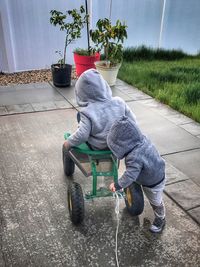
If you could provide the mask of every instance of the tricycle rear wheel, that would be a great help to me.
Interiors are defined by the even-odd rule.
[[[64,146],[63,144],[62,151],[63,160],[63,164],[64,174],[65,172],[66,176],[70,176],[73,175],[75,168],[75,164],[71,158],[70,157],[68,151]]]
[[[126,197],[125,198],[125,202],[127,209],[130,214],[130,215],[135,216],[139,215],[143,212],[144,206],[144,198],[142,189],[140,185],[134,182],[130,185],[130,186],[125,189],[125,193]]]
[[[82,222],[84,218],[84,200],[81,185],[75,182],[71,182],[68,187],[68,207],[71,221],[75,224],[78,224]]]

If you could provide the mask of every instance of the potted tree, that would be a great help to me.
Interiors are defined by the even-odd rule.
[[[75,9],[69,10],[64,14],[65,13],[55,10],[51,10],[50,13],[51,14],[50,21],[51,24],[60,28],[60,30],[65,32],[65,41],[63,54],[63,58],[61,58],[57,64],[52,64],[51,67],[53,80],[53,84],[56,86],[63,87],[70,86],[71,84],[71,75],[72,65],[68,64],[66,64],[66,50],[70,43],[81,37],[81,30],[86,22],[87,20],[87,15],[85,14],[85,10],[83,6],[81,6],[79,10]],[[62,54],[61,52],[58,54]]]
[[[125,38],[127,38],[127,32],[126,30],[127,26],[124,22],[123,25],[118,19],[115,25],[112,25],[110,20],[106,18],[102,19],[99,19],[96,24],[97,30],[90,30],[90,35],[92,40],[95,44],[97,48],[105,50],[104,51],[105,60],[95,62],[96,67],[97,69],[108,83],[111,86],[115,85],[116,79],[123,57],[123,43]]]
[[[87,49],[78,48],[74,50],[74,60],[76,68],[76,72],[77,76],[79,76],[86,70],[91,68],[95,68],[95,66],[94,62],[100,60],[100,54],[97,50],[92,48],[90,45],[89,26],[89,16],[88,11],[87,0],[85,0],[85,7],[87,19],[86,23],[87,27]]]
[[[77,76],[79,76],[85,71],[92,68],[96,68],[95,63],[95,62],[100,60],[100,53],[93,50],[94,49],[89,48],[88,50],[79,48],[78,48],[74,50],[74,60],[76,68],[76,72]]]

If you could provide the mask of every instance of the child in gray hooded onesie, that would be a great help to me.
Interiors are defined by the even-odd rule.
[[[165,184],[165,163],[159,154],[155,147],[147,137],[143,135],[135,122],[131,119],[125,116],[121,118],[113,124],[110,130],[107,138],[107,142],[108,146],[115,156],[119,159],[125,158],[126,170],[119,180],[115,183],[111,183],[110,188],[111,191],[119,190],[126,187],[130,186],[133,182],[137,182],[138,184],[142,185],[143,190],[151,205],[153,209],[155,215],[155,219],[153,223],[150,228],[151,232],[158,233],[162,231],[164,227],[165,223],[165,210],[162,197],[163,191]]]
[[[79,78],[76,83],[75,87],[75,91],[77,104],[81,107],[80,113],[80,119],[79,126],[75,132],[65,141],[64,146],[68,149],[73,146],[77,146],[87,141],[93,149],[107,149],[107,140],[106,142],[107,135],[114,121],[125,115],[135,121],[135,116],[133,113],[122,99],[118,97],[112,97],[112,92],[110,87],[97,70],[91,69],[84,72]]]

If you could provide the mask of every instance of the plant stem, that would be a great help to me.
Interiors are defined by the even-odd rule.
[[[67,45],[68,35],[66,35],[65,44],[64,49],[64,53],[63,64],[63,68],[66,60],[66,51]]]
[[[105,51],[104,49],[105,57],[106,61],[108,61],[108,56],[109,46],[109,42],[106,47],[105,45]]]

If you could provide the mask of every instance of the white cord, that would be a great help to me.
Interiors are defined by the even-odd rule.
[[[114,196],[116,197],[115,214],[116,212],[117,222],[116,232],[115,239],[115,255],[116,259],[117,267],[119,267],[118,254],[118,238],[119,222],[119,195],[122,196],[122,194],[118,192],[114,192]]]

